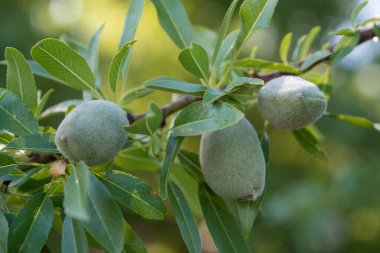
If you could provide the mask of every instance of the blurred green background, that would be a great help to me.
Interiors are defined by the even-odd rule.
[[[380,252],[380,133],[348,125],[329,119],[321,119],[317,125],[324,136],[323,143],[330,157],[328,162],[318,161],[300,148],[290,132],[269,127],[271,156],[267,180],[267,186],[262,210],[249,240],[255,253],[322,252],[346,252],[351,253]],[[102,23],[106,23],[100,42],[100,70],[105,78],[112,55],[117,49],[125,15],[129,2],[125,0],[0,0],[0,53],[8,46],[17,48],[30,58],[29,50],[39,39],[66,34],[86,44],[91,36]],[[278,49],[282,36],[292,30],[295,39],[317,25],[322,26],[322,33],[314,46],[320,46],[326,41],[335,40],[328,37],[328,32],[348,26],[349,13],[358,2],[353,0],[320,0],[316,1],[294,0],[279,0],[271,28],[257,32],[247,47],[247,55],[253,46],[258,45],[258,58],[278,60]],[[369,42],[355,49],[333,72],[333,89],[328,111],[363,116],[380,123],[380,44]],[[135,45],[129,79],[130,88],[138,86],[147,80],[158,75],[170,75],[183,80],[194,81],[179,64],[177,60],[178,50],[159,26],[153,5],[147,0],[146,6],[136,37],[138,41]],[[146,221],[128,213],[128,221],[146,243],[150,253],[186,252],[173,218],[162,221]],[[223,0],[183,0],[193,24],[205,26],[217,30],[231,1]],[[81,98],[80,92],[36,77],[38,87],[44,92],[53,87],[56,91],[48,103],[52,105],[69,98]],[[131,104],[131,111],[144,112],[150,99],[162,104],[170,100],[170,95],[163,93],[156,94]],[[360,21],[380,14],[380,1],[372,0],[360,16]],[[262,120],[254,107],[247,115],[257,128],[261,128]],[[4,88],[6,68],[0,65],[0,86]],[[186,148],[197,150],[197,138],[186,141]],[[204,239],[205,252],[214,252],[206,235]],[[58,117],[42,123],[54,126],[60,121]],[[237,27],[239,20],[236,16],[233,26]]]

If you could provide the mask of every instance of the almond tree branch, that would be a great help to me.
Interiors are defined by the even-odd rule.
[[[196,101],[202,100],[202,97],[187,96],[183,96],[177,100],[167,104],[161,107],[161,111],[163,112],[163,119],[162,126],[165,126],[165,119],[172,114],[182,109],[188,105]],[[276,71],[265,74],[254,73],[250,76],[259,78],[267,82],[275,78],[285,75],[289,75],[289,73],[280,71]],[[368,29],[360,30],[360,35],[359,40],[356,46],[357,46],[365,42],[370,40],[376,36],[372,28]],[[144,117],[147,113],[137,114],[128,113],[127,115],[130,123],[132,124],[135,121]],[[311,66],[303,71],[304,73],[309,71],[317,65],[326,61],[331,57],[327,57],[322,59],[315,63]],[[337,44],[332,44],[327,49],[332,53]],[[300,67],[305,60],[297,62],[293,65]]]

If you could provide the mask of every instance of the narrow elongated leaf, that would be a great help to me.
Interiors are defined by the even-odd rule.
[[[173,182],[169,182],[168,187],[169,198],[173,211],[175,217],[181,234],[187,248],[190,253],[201,253],[202,251],[201,244],[201,240],[198,229],[196,221],[194,217],[191,212],[190,208],[186,200],[184,195],[179,187]]]
[[[204,179],[200,166],[199,155],[195,153],[191,152],[187,150],[180,150],[178,154],[178,158],[181,164],[189,173],[191,175],[196,179],[198,179],[198,181],[204,181]]]
[[[128,223],[125,222],[125,241],[123,253],[147,253],[147,251],[145,247],[143,242],[141,240],[134,232]]]
[[[69,216],[77,219],[83,221],[88,221],[90,217],[89,212],[88,188],[89,174],[89,170],[86,164],[81,161],[76,166],[73,170],[65,185],[64,200],[63,205],[65,209],[65,213]]]
[[[294,130],[293,133],[296,139],[299,143],[304,149],[306,151],[314,156],[319,159],[324,160],[328,160],[328,157],[324,150],[319,146],[318,141],[314,135],[308,129],[304,128],[298,130]]]
[[[37,108],[34,114],[37,119],[38,119],[47,102],[51,95],[54,91],[54,89],[49,89],[42,97],[39,101],[38,106],[37,104]]]
[[[165,158],[162,165],[160,173],[160,189],[159,193],[161,197],[161,198],[166,199],[167,197],[167,186],[169,178],[171,168],[176,157],[178,153],[183,140],[183,137],[175,137],[171,134],[168,139]]]
[[[6,218],[5,214],[1,209],[0,211],[0,232],[1,230],[0,237],[0,252],[2,252],[6,253],[7,251],[8,231],[9,232],[8,222]]]
[[[369,0],[365,0],[355,7],[351,14],[350,19],[350,21],[353,27],[357,27],[356,26],[357,19],[359,14],[366,5],[367,7],[368,1]]]
[[[280,71],[292,74],[297,74],[301,72],[296,68],[292,66],[283,64],[278,62],[273,62],[260,59],[257,59],[247,58],[245,59],[241,59],[234,62],[233,65],[235,67],[256,68],[260,68],[269,70],[273,70]]]
[[[20,136],[29,134],[38,133],[39,129],[37,121],[34,117],[32,112],[24,105],[19,97],[12,93],[6,90],[0,88],[0,129],[8,130],[8,131]]]
[[[14,48],[6,48],[5,53],[5,57],[7,61],[7,79],[6,81],[7,85],[7,89],[20,97],[23,102],[33,111],[34,113],[37,107],[37,89],[31,69],[22,53]]]
[[[302,47],[305,42],[307,35],[304,35],[302,36],[297,40],[296,45],[294,49],[292,54],[292,58],[291,58],[293,62],[295,62],[299,60],[301,60],[301,58],[300,56]]]
[[[62,253],[88,253],[89,251],[86,235],[83,227],[82,224],[74,219],[67,215],[64,220],[63,224],[62,233],[62,245],[61,247]]]
[[[308,56],[302,64],[300,68],[302,72],[308,69],[318,62],[325,59],[331,55],[331,52],[327,50],[320,50]]]
[[[149,88],[153,89],[166,91],[176,93],[197,96],[202,96],[207,88],[206,86],[201,85],[197,84],[193,84],[180,81],[178,81],[170,77],[159,77],[154,79],[147,81],[144,85]]]
[[[221,77],[223,74],[223,66],[222,68],[223,63],[231,52],[236,41],[237,36],[239,31],[237,30],[236,30],[232,32],[224,39],[215,61],[213,65],[215,71],[218,77]]]
[[[319,33],[320,33],[321,29],[319,26],[315,26],[317,27],[312,28],[308,35],[306,36],[305,40],[300,49],[299,59],[303,59],[308,55],[313,42]]]
[[[225,90],[225,91],[230,92],[236,91],[237,89],[245,87],[259,87],[264,85],[264,81],[260,79],[256,78],[242,77],[238,77],[240,78],[235,79],[228,84]]]
[[[39,133],[37,134],[27,135],[19,137],[11,141],[6,147],[6,149],[10,149],[25,150],[38,152],[49,153],[59,153],[59,152],[55,144],[54,138],[54,134],[50,133]]]
[[[128,170],[147,171],[157,171],[159,168],[159,162],[152,156],[146,151],[140,147],[132,147],[127,149],[123,150],[115,157],[114,162],[118,167]]]
[[[288,56],[290,47],[292,40],[292,34],[291,32],[287,34],[286,34],[282,40],[280,46],[280,57],[282,61],[284,64],[288,64]]]
[[[214,64],[216,60],[226,35],[233,16],[235,10],[239,1],[237,0],[233,0],[230,5],[223,19],[223,21],[221,26],[217,43],[214,50],[212,59],[211,63]]]
[[[163,118],[162,112],[159,106],[152,102],[150,102],[148,108],[148,110],[145,117],[141,119],[138,120],[131,125],[125,127],[126,130],[130,133],[140,134],[151,135],[158,129],[162,122]]]
[[[83,223],[85,228],[91,235],[107,252],[114,253],[119,253],[122,251],[124,243],[124,223],[122,214],[120,209],[107,189],[102,183],[98,181],[96,177],[90,173],[89,176],[88,195],[89,201],[89,209],[90,219],[86,222]]]
[[[226,205],[223,200],[214,193],[213,193],[209,187],[202,183],[199,189],[199,198],[203,214],[207,225],[211,235],[220,253],[244,253],[251,252],[233,216],[229,211]]]
[[[71,99],[73,100],[62,101],[64,102],[59,103],[48,108],[42,113],[40,117],[41,119],[58,114],[63,114],[67,112],[68,108],[73,107],[71,106],[76,106],[83,102],[83,100],[75,99]]]
[[[31,68],[33,74],[47,79],[55,82],[64,84],[64,82],[50,74],[36,62],[32,60],[27,60],[28,63]]]
[[[86,59],[90,68],[92,71],[96,79],[100,78],[99,73],[99,41],[101,33],[104,27],[104,24],[102,24],[91,38],[86,51]],[[98,81],[99,80],[96,80],[96,85]]]
[[[85,59],[63,42],[55,39],[48,38],[39,42],[32,48],[31,52],[32,58],[36,61],[48,72],[52,75],[61,80],[70,87],[82,90],[95,90],[95,77]]]
[[[147,219],[155,219],[159,220],[163,219],[166,212],[166,208],[164,204],[160,198],[152,195],[152,187],[148,184],[140,179],[124,172],[114,170],[112,171],[108,170],[105,176],[98,175],[100,179],[103,183],[108,189],[116,201],[123,205],[127,207],[138,214]]]
[[[267,167],[269,164],[269,137],[267,133],[265,132],[261,134],[259,134],[259,139],[261,147],[262,150],[264,155],[265,160]]]
[[[15,218],[11,225],[9,233],[8,248],[9,252],[18,252],[23,253],[40,252],[48,237],[52,224],[54,216],[54,208],[52,202],[46,193],[40,193],[31,198],[21,209]]]
[[[200,45],[194,42],[192,42],[190,47],[183,49],[180,53],[178,58],[184,68],[191,73],[199,78],[204,78],[202,79],[207,80],[209,75],[209,61],[207,53],[205,49]]]
[[[261,196],[256,200],[242,199],[236,200],[237,202],[238,212],[243,234],[246,239],[248,238],[250,234],[257,216],[259,212],[260,204],[261,206],[262,196]]]
[[[211,104],[222,97],[228,95],[225,92],[215,88],[209,87],[206,91],[203,98],[203,106],[207,106]]]
[[[180,0],[151,0],[157,11],[159,21],[161,25],[166,32],[179,49],[181,49],[189,46],[191,41],[193,40],[192,27],[185,10]]]
[[[5,176],[9,174],[14,170],[16,169],[17,165],[17,164],[12,157],[2,152],[0,152],[0,179]]]
[[[172,133],[173,136],[191,136],[200,135],[207,131],[209,132],[225,128],[232,125],[236,123],[244,117],[244,113],[241,112],[229,105],[225,103],[215,103],[204,107],[202,101],[198,101],[188,106],[180,112],[175,121],[174,126]]]
[[[214,30],[204,26],[198,25],[194,25],[192,26],[193,30],[194,42],[195,42],[202,46],[206,51],[209,58],[211,57],[215,47],[217,41],[218,35]]]
[[[324,115],[330,118],[331,118],[345,122],[351,124],[361,127],[370,129],[380,131],[380,123],[374,123],[371,121],[363,117],[359,117],[355,116],[341,114],[325,113]]]
[[[139,98],[146,96],[152,93],[154,90],[146,88],[147,87],[137,87],[139,88],[132,89],[123,94],[120,98],[118,102],[119,105],[124,106],[136,99]]]
[[[360,36],[358,32],[354,33],[356,34],[347,35],[343,36],[334,49],[334,50],[331,56],[331,61],[333,64],[337,64],[339,62],[352,51],[357,44],[360,38]]]
[[[15,138],[14,135],[11,134],[7,132],[0,132],[0,144],[2,144],[6,145]]]
[[[114,55],[109,69],[108,78],[112,91],[116,91],[117,80],[120,72],[122,68],[122,64],[125,59],[128,55],[129,49],[136,41],[131,41],[129,42],[128,42]]]
[[[278,0],[245,0],[242,4],[240,8],[241,28],[239,35],[236,42],[236,47],[239,48],[243,46],[250,36],[254,31],[263,28],[268,27],[272,18],[275,8],[277,4]]]

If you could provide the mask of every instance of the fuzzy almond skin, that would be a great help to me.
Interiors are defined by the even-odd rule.
[[[264,157],[257,134],[255,130],[248,120],[244,118],[238,123],[230,127],[220,130],[203,134],[201,139],[200,156],[201,167],[207,183],[215,193],[225,198],[246,198],[257,199],[263,192],[265,184],[266,167]]]
[[[326,99],[322,93],[316,85],[301,78],[296,76],[283,76],[272,80],[265,84],[260,90],[258,94],[258,107],[261,114],[267,121],[279,128],[293,130],[302,128],[317,121],[323,114],[326,111],[327,103]]]
[[[97,166],[103,164],[112,160],[125,143],[128,135],[122,126],[129,124],[125,112],[117,105],[109,101],[97,100],[82,103],[71,111],[61,123],[56,132],[55,141],[59,151],[67,158],[76,162],[83,160],[88,166]]]

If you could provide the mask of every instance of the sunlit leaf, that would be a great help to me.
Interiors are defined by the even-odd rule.
[[[300,68],[302,72],[303,71],[308,70],[309,68],[313,66],[317,63],[325,59],[331,55],[331,52],[327,50],[320,50],[322,51],[318,51],[308,56],[302,64]]]
[[[333,64],[337,64],[339,62],[352,51],[359,41],[360,37],[359,33],[357,32],[358,33],[343,36],[334,49],[334,50],[331,56],[331,61]]]
[[[170,77],[159,77],[154,79],[147,81],[144,85],[149,88],[153,89],[166,91],[175,93],[191,95],[196,96],[202,96],[208,87],[201,85],[197,84],[193,84],[181,81],[176,80]]]
[[[208,78],[209,72],[209,61],[207,53],[205,49],[200,45],[194,42],[191,42],[191,46],[182,50],[179,55],[178,58],[184,68],[191,73],[196,76],[205,80],[209,79]]]
[[[257,68],[271,70],[275,70],[285,72],[291,74],[299,74],[300,72],[298,69],[292,66],[283,64],[278,62],[273,62],[265,60],[259,59],[255,59],[247,58],[245,59],[241,59],[234,62],[233,65],[234,67],[247,68]]]
[[[369,0],[366,0],[362,2],[355,7],[351,14],[350,19],[351,24],[353,27],[357,27],[356,26],[357,19],[359,14],[366,5],[367,7],[368,1]]]
[[[317,26],[315,28],[314,26],[306,37],[300,49],[299,57],[297,58],[301,59],[304,59],[309,53],[312,44],[321,30],[321,27]]]
[[[292,40],[292,35],[294,35],[290,32],[286,34],[282,40],[280,46],[280,57],[282,61],[284,64],[288,64],[288,56],[290,47]]]
[[[354,125],[361,127],[370,129],[380,131],[380,123],[374,123],[371,121],[363,117],[354,116],[341,114],[325,113],[324,115],[330,118],[332,118],[338,120]]]

